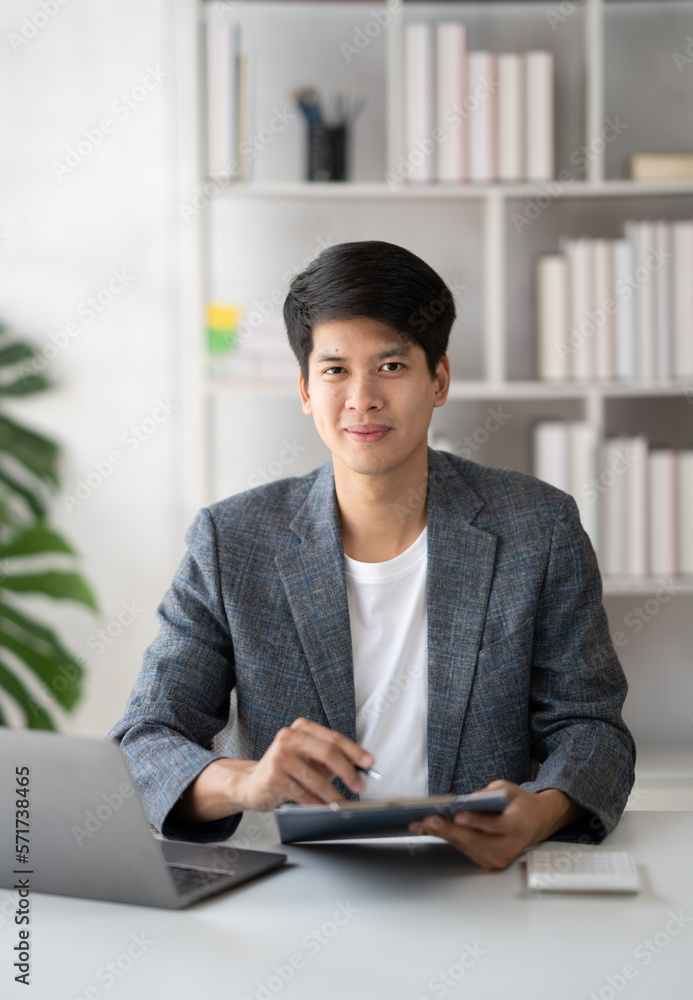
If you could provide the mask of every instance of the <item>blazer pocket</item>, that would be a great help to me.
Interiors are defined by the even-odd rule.
[[[474,702],[479,706],[486,725],[492,724],[497,735],[505,743],[512,742],[522,730],[527,718],[530,668],[535,618],[531,616],[523,621],[513,630],[480,649],[477,661],[474,683]]]
[[[524,620],[510,632],[501,636],[489,643],[485,643],[480,647],[479,658],[494,657],[503,657],[503,654],[518,652],[531,640],[534,631],[535,617],[532,615]]]

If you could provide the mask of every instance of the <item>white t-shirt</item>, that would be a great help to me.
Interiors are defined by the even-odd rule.
[[[361,794],[362,800],[396,796],[428,796],[427,731],[428,684],[427,679],[427,532],[426,527],[413,544],[393,559],[377,563],[360,562],[344,554],[352,642],[356,711],[356,741],[375,756],[375,767],[382,775],[382,781],[365,777],[366,789]]]

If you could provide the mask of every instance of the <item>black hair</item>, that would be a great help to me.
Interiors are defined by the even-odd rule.
[[[283,306],[283,314],[291,348],[298,361],[304,380],[308,384],[308,360],[313,347],[312,328],[321,323],[360,317],[377,319],[395,329],[407,343],[416,342],[424,350],[431,379],[435,377],[436,367],[446,352],[451,328],[456,317],[454,298],[448,286],[426,262],[403,247],[382,241],[371,240],[336,244],[325,248],[311,264],[293,278]]]

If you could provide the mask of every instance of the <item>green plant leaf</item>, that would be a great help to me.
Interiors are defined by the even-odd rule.
[[[20,396],[32,394],[49,388],[53,385],[46,377],[41,374],[29,374],[10,383],[4,384],[0,383],[0,397],[5,396]]]
[[[15,365],[21,361],[30,359],[36,356],[36,351],[32,346],[25,342],[17,341],[0,347],[0,367]],[[4,332],[0,329],[0,335]]]
[[[46,508],[41,498],[26,486],[20,483],[12,476],[0,468],[0,482],[4,483],[12,491],[18,494],[26,503],[37,518],[43,518],[46,513]]]
[[[24,556],[48,552],[61,552],[74,555],[75,551],[61,536],[47,527],[44,522],[38,521],[18,536],[6,546],[0,546],[0,559],[19,556]]]
[[[57,487],[58,483],[56,467],[59,450],[57,443],[41,434],[20,425],[6,416],[0,414],[0,450],[10,453],[33,474]]]
[[[0,561],[51,553],[76,554],[71,545],[45,522],[50,491],[58,487],[59,443],[0,413],[0,538]],[[0,602],[0,647],[12,652],[40,681],[45,695],[70,711],[81,697],[84,668],[63,646],[54,631],[8,604]],[[5,326],[0,322],[0,399],[26,396],[49,389],[53,383],[31,363],[41,355],[31,342],[14,339]],[[55,598],[79,602],[95,611],[99,610],[93,591],[78,573],[55,570],[8,572],[4,564],[0,576],[0,593],[41,593]],[[21,707],[29,728],[56,729],[51,713],[42,706],[47,698],[32,695],[11,667],[0,661],[0,688]],[[0,710],[0,726],[7,724],[4,714]],[[27,525],[29,514],[33,521]]]
[[[15,627],[21,630],[19,637],[25,642],[39,645],[38,652],[44,651],[45,655],[54,657],[65,665],[75,665],[82,674],[83,668],[63,646],[54,632],[33,619],[28,618],[16,609],[0,601],[0,627],[5,629]],[[8,622],[12,623],[9,627]]]
[[[0,661],[0,685],[19,705],[23,710],[28,728],[54,730],[56,726],[50,717],[18,679]]]
[[[0,628],[0,645],[14,653],[38,676],[53,698],[68,710],[74,706],[81,692],[81,678],[83,672],[81,666],[74,663],[64,664],[55,658],[44,656]]]
[[[0,589],[6,589],[19,592],[40,592],[56,598],[74,600],[84,604],[96,611],[98,607],[93,593],[81,576],[75,573],[66,573],[54,571],[39,574],[11,575],[0,580]]]

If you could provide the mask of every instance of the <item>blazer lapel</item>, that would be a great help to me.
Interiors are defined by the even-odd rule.
[[[356,741],[355,702],[351,637],[341,526],[335,492],[333,467],[331,461],[319,469],[316,479],[304,503],[289,525],[302,542],[277,554],[275,558],[304,651],[330,727]]]
[[[450,791],[460,743],[462,729],[484,625],[492,578],[497,540],[495,536],[472,526],[471,522],[483,505],[483,501],[466,483],[462,475],[439,454],[429,447],[427,511],[428,573],[427,582],[428,652],[428,746],[429,794],[442,794]]]

